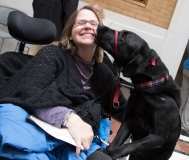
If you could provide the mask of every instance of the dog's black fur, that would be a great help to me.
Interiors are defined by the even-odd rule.
[[[99,25],[97,29],[97,35],[95,39],[95,42],[114,57],[118,64],[118,67],[122,67],[123,76],[131,78],[133,84],[138,84],[158,79],[169,75],[168,80],[156,86],[145,89],[134,90],[130,96],[128,101],[125,119],[120,128],[115,138],[108,148],[103,151],[114,159],[125,156],[130,155],[130,160],[167,160],[171,157],[180,134],[181,122],[180,123],[179,109],[181,100],[180,95],[180,89],[169,74],[169,72],[165,65],[155,51],[149,48],[148,43],[136,34],[128,31],[123,30],[118,33],[118,59],[115,54],[114,39],[115,31],[103,25]],[[124,143],[131,134],[132,143]],[[155,66],[149,64],[152,59],[156,60]]]

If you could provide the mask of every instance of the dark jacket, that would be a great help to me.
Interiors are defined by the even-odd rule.
[[[33,0],[33,9],[34,13],[33,17],[38,18],[42,18],[47,19],[53,22],[55,25],[57,29],[57,35],[55,41],[59,41],[61,36],[62,31],[67,21],[71,14],[77,10],[79,0]],[[45,26],[44,27],[45,29]]]
[[[93,71],[93,75],[91,78],[91,89],[89,90],[84,89],[80,77],[79,72],[75,64],[74,56],[70,54],[71,50],[62,50],[59,46],[49,45],[50,46],[43,47],[36,56],[29,60],[27,64],[24,66],[13,58],[12,61],[16,61],[14,65],[10,65],[10,64],[6,59],[2,60],[0,59],[1,64],[0,67],[4,67],[3,68],[0,73],[1,77],[0,82],[0,103],[12,103],[18,105],[23,108],[29,111],[36,108],[45,108],[59,106],[65,106],[74,110],[81,118],[92,126],[95,131],[98,129],[100,120],[100,115],[107,117],[111,116],[117,119],[121,120],[125,112],[126,104],[127,102],[122,93],[120,93],[119,99],[120,107],[116,108],[112,107],[112,97],[113,97],[116,85],[116,78],[110,70],[105,64],[101,63],[95,63]],[[24,67],[20,70],[16,68]]]

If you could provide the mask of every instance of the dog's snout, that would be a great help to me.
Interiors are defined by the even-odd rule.
[[[103,27],[103,24],[99,24],[97,30],[97,35],[99,31],[100,33]]]
[[[103,26],[103,24],[99,24],[98,27],[98,28],[102,28]]]

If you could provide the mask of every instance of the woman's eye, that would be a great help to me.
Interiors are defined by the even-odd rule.
[[[86,21],[79,21],[78,24],[86,24]]]

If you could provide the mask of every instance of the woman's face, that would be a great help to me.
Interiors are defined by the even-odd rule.
[[[96,46],[96,44],[94,42],[94,36],[95,38],[96,31],[98,24],[98,19],[95,14],[91,11],[87,9],[82,9],[78,14],[75,20],[75,23],[72,29],[72,33],[70,39],[73,40],[77,47],[84,46]]]

